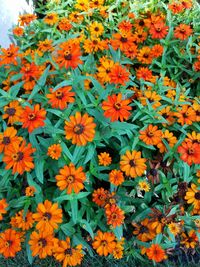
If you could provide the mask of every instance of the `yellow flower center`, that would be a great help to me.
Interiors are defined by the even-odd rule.
[[[32,121],[33,120],[34,120],[36,116],[35,115],[34,113],[31,113],[28,115],[28,119]]]
[[[70,175],[67,177],[67,182],[69,183],[73,183],[74,181],[74,176]]]
[[[121,108],[121,104],[117,102],[117,103],[114,104],[114,108],[117,110],[120,110]]]
[[[12,155],[12,158],[13,160],[18,162],[22,160],[24,156],[23,152],[20,152],[20,151]]]
[[[40,247],[44,247],[48,244],[47,243],[46,239],[42,238],[40,240],[39,238],[38,245]]]

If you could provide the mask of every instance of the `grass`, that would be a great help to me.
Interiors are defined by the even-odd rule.
[[[120,260],[116,260],[102,257],[94,256],[96,257],[90,257],[86,255],[84,258],[83,262],[80,267],[135,267],[137,266],[142,267],[146,267],[153,266],[153,263],[147,262],[149,263],[143,263],[133,258],[131,258],[128,260],[124,259]],[[47,259],[42,260],[38,258],[35,258],[33,263],[31,266],[29,263],[26,254],[23,252],[19,252],[14,259],[6,259],[0,256],[0,267],[62,267],[62,265],[56,261],[52,257],[48,257]],[[200,264],[190,263],[190,264],[179,261],[179,262],[174,264],[171,262],[167,261],[164,263],[155,265],[158,267],[178,267],[176,266],[185,267],[199,267],[200,265]]]

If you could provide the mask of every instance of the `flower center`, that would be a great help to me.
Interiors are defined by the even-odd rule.
[[[193,148],[189,148],[188,151],[189,156],[190,155],[194,154],[194,149]]]
[[[60,91],[56,91],[56,98],[58,99],[62,99],[63,97],[63,93]]]
[[[34,113],[31,113],[28,115],[28,119],[32,121],[33,120],[34,120],[36,116],[35,115]]]
[[[11,240],[7,240],[6,244],[5,242],[5,247],[7,247],[7,248],[11,246],[13,242]]]
[[[93,29],[98,32],[100,30],[98,29],[100,28],[96,27]]]
[[[154,176],[158,175],[157,174],[157,170],[155,169],[150,169],[150,174]]]
[[[117,216],[114,212],[111,216],[112,219],[115,220],[117,219]]]
[[[47,212],[45,213],[44,214],[44,218],[43,216],[44,220],[45,221],[49,221],[51,219],[52,215],[53,214]]]
[[[10,144],[10,137],[5,136],[4,138],[3,136],[3,140],[2,144],[6,145]]]
[[[92,41],[94,45],[97,45],[98,43],[98,41],[96,40],[94,40]]]
[[[65,61],[66,60],[72,60],[72,56],[70,52],[68,51],[67,50],[64,54]]]
[[[158,26],[156,29],[157,32],[160,32],[161,30],[160,26],[159,28]]]
[[[147,134],[148,137],[151,137],[155,134],[151,131],[149,131]]]
[[[107,241],[103,240],[101,243],[102,246],[107,246]]]
[[[17,162],[21,161],[22,160],[24,156],[23,152],[20,151],[12,155],[12,159]]]
[[[129,40],[125,37],[121,37],[120,40],[122,43],[125,43]]]
[[[121,108],[121,104],[117,102],[117,103],[114,104],[114,108],[117,110],[120,110]]]
[[[5,113],[11,116],[13,116],[15,114],[16,110],[15,108],[7,108],[5,112],[7,112]]]
[[[135,162],[132,158],[132,161],[131,159],[129,163],[131,167],[135,167]]]
[[[200,200],[200,192],[196,192],[195,195],[195,199]]]
[[[13,53],[9,51],[7,53],[8,58],[9,57],[13,56]]]
[[[47,243],[46,239],[42,238],[38,240],[40,241],[38,243],[39,247],[44,247],[48,244]]]
[[[84,130],[84,126],[81,124],[77,124],[74,128],[74,133],[78,135],[82,134]]]
[[[70,255],[72,255],[72,250],[73,249],[69,248],[65,250],[65,254]]]
[[[74,181],[74,176],[70,175],[67,177],[67,182],[69,183],[73,183]]]
[[[140,231],[140,233],[147,233],[148,231],[147,227],[145,226],[141,226]]]

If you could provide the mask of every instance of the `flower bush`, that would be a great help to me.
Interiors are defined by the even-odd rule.
[[[14,257],[22,248],[26,248],[28,259],[31,264],[34,257],[45,258],[51,255],[65,266],[75,266],[81,263],[85,254],[103,256],[118,259],[132,256],[144,261],[157,263],[176,259],[184,253],[197,255],[200,235],[200,87],[200,31],[198,19],[200,10],[198,4],[191,0],[151,1],[77,0],[75,1],[53,0],[47,1],[45,9],[38,9],[43,18],[39,18],[34,14],[19,15],[19,24],[12,30],[16,43],[7,48],[1,48],[0,59],[0,110],[1,114],[0,153],[1,164],[0,181],[0,254],[7,258]]]

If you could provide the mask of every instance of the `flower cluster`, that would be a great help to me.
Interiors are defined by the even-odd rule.
[[[0,160],[1,164],[0,183],[0,253],[5,257],[15,257],[16,253],[26,247],[31,264],[34,257],[45,258],[51,255],[65,267],[80,265],[87,251],[91,256],[94,250],[101,256],[119,258],[132,256],[140,259],[143,254],[148,263],[177,260],[177,255],[187,252],[197,253],[200,233],[200,141],[200,82],[199,78],[200,66],[200,34],[198,22],[199,7],[194,0],[151,1],[79,0],[74,1],[56,0],[48,0],[39,18],[34,14],[19,15],[18,25],[12,30],[16,43],[0,50]]]

